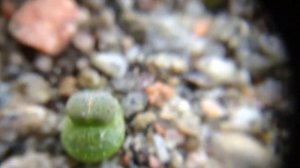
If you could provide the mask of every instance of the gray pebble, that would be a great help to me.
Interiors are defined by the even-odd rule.
[[[156,152],[157,155],[159,159],[162,163],[166,163],[170,161],[171,157],[169,153],[163,138],[160,135],[156,134],[154,135],[153,136],[153,141],[155,146]]]
[[[155,113],[151,112],[146,112],[144,113],[140,113],[135,117],[133,121],[133,125],[136,130],[142,130],[146,128],[150,124],[157,120],[157,117]]]
[[[34,103],[44,103],[48,102],[51,98],[52,97],[51,93],[51,89],[47,81],[41,76],[37,74],[33,73],[28,73],[20,76],[14,84],[13,88],[13,92],[22,96],[28,101]]]
[[[123,77],[126,73],[128,68],[128,64],[126,60],[122,55],[118,53],[108,52],[100,52],[102,53],[98,53],[93,57],[92,58],[92,64],[97,68],[106,74],[112,77],[117,78]]]
[[[104,86],[107,82],[105,78],[101,76],[100,75],[98,72],[92,69],[82,69],[84,70],[80,71],[78,79],[78,83],[83,87],[88,88],[98,88]]]
[[[38,57],[37,57],[34,62],[35,67],[42,72],[47,73],[51,71],[53,67],[53,63],[52,59],[48,56],[44,56],[42,55]]]
[[[125,116],[127,116],[127,117],[137,112],[142,111],[144,110],[147,104],[147,98],[145,94],[146,93],[140,92],[131,92],[127,94],[126,97],[124,97],[122,102],[123,108],[125,112]]]
[[[0,114],[0,130],[1,138],[4,138],[9,141],[13,140],[17,137],[23,135],[31,135],[35,134],[40,135],[50,135],[54,134],[58,132],[58,127],[59,119],[57,115],[53,112],[48,111],[48,110],[41,106],[35,105],[23,104],[19,103],[19,105],[12,107],[8,107],[2,110]]]

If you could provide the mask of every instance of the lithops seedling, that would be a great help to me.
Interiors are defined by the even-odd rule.
[[[62,124],[63,126],[61,136],[61,141],[66,152],[72,157],[82,162],[90,163],[104,160],[116,153],[124,141],[125,133],[125,125],[123,117],[123,112],[117,100],[109,93],[101,91],[81,91],[71,96],[67,103],[64,119]]]

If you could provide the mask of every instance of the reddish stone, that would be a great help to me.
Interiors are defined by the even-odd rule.
[[[150,104],[157,107],[161,107],[164,103],[172,98],[174,94],[174,88],[173,88],[170,86],[161,82],[157,82],[145,88],[145,92],[146,92],[148,96],[148,100]]]
[[[17,40],[25,45],[32,47],[44,53],[51,55],[55,55],[62,51],[68,43],[70,39],[75,33],[77,29],[77,25],[76,21],[78,10],[76,3],[72,0],[34,0],[30,1],[27,1],[13,16],[9,26],[9,29],[11,33]]]

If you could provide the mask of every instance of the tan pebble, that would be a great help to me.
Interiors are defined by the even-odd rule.
[[[224,168],[238,167],[241,168],[254,167],[256,168],[277,167],[278,160],[276,158],[274,154],[269,150],[255,139],[245,134],[239,133],[231,133],[217,133],[213,134],[211,139],[209,141],[208,145],[209,155],[219,161],[224,161]]]
[[[60,83],[59,88],[59,92],[60,96],[67,97],[68,97],[73,94],[77,90],[76,85],[76,79],[72,76],[66,76],[68,77],[64,77]]]
[[[200,103],[200,107],[202,111],[204,116],[208,119],[214,119],[219,118],[225,115],[225,110],[216,100],[206,99],[202,99]]]
[[[155,121],[156,121],[157,117],[156,116],[153,112],[145,112],[147,113],[138,114],[135,118],[133,122],[134,125],[136,129],[141,130],[146,128],[147,126]]]
[[[198,136],[200,129],[200,121],[198,117],[196,116],[189,116],[191,117],[186,117],[178,118],[176,121],[176,126],[180,132],[181,132],[186,135],[193,136]]]
[[[55,55],[62,51],[68,43],[70,39],[75,33],[77,29],[76,19],[78,10],[76,3],[72,0],[34,0],[30,1],[26,1],[22,7],[14,14],[10,23],[9,24],[9,30],[13,37],[14,37],[20,42],[26,45],[34,48],[40,51],[50,55]]]

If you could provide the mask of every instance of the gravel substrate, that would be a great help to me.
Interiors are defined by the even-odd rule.
[[[282,141],[288,133],[277,126],[277,114],[287,111],[291,108],[286,91],[286,82],[290,75],[287,65],[287,56],[280,37],[270,28],[263,12],[254,1],[236,0],[113,0],[109,1],[99,0],[34,0],[30,1],[2,0],[0,4],[0,168],[126,168],[160,168],[164,167],[177,168],[275,168],[280,166],[281,156],[284,151]],[[66,100],[77,91],[85,89],[105,90],[112,93],[119,101],[123,108],[126,125],[126,138],[120,151],[107,161],[95,164],[84,164],[73,159],[65,153],[59,138]]]

